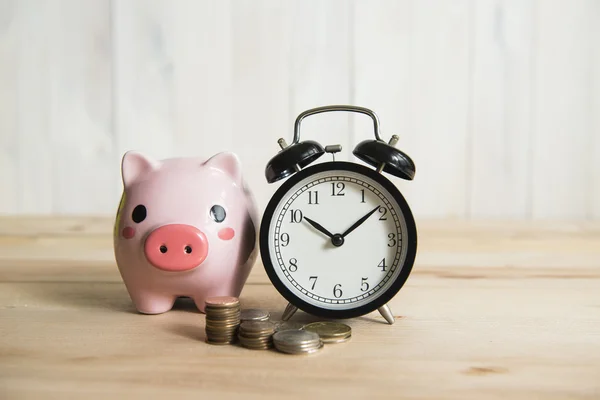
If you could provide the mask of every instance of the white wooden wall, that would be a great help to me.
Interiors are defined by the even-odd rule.
[[[415,160],[418,170],[414,182],[393,179],[405,194],[417,216],[463,218],[600,218],[600,1],[590,0],[370,0],[337,1],[195,0],[0,0],[0,212],[7,214],[114,214],[120,196],[120,159],[125,150],[136,149],[158,158],[187,155],[209,156],[224,149],[238,153],[245,167],[245,175],[262,208],[278,185],[268,185],[264,178],[264,166],[278,150],[276,140],[282,136],[291,141],[295,116],[307,108],[329,104],[354,104],[371,108],[380,116],[384,138],[399,134],[399,146]],[[342,159],[355,160],[350,151],[361,139],[373,136],[368,117],[333,114],[310,117],[303,125],[303,137],[344,145]]]

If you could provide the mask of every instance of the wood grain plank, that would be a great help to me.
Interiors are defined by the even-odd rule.
[[[113,31],[115,47],[114,52],[115,65],[114,69],[115,91],[114,95],[115,113],[115,130],[117,137],[117,152],[120,158],[127,151],[136,150],[158,159],[174,156],[174,112],[173,54],[175,21],[173,15],[174,10],[167,1],[157,0],[143,1],[113,2]],[[120,173],[120,164],[113,166]],[[115,204],[115,211],[118,204],[118,198]]]
[[[311,0],[309,1],[293,1],[290,52],[290,118],[295,119],[299,114],[307,109],[326,105],[351,103],[352,84],[350,74],[352,69],[350,28],[351,2],[334,3]],[[342,152],[336,156],[338,160],[348,160],[352,155],[353,144],[350,135],[350,121],[348,115],[337,112],[312,116],[302,121],[301,140],[315,140],[325,146],[331,144],[342,144]],[[289,124],[282,134],[289,144],[293,138],[293,126]],[[332,161],[331,156],[325,154],[317,162]]]
[[[443,280],[468,279],[479,281],[492,278],[505,280],[522,279],[530,280],[542,277],[550,279],[573,279],[577,278],[600,279],[600,249],[597,245],[600,235],[600,224],[596,222],[546,222],[528,223],[524,221],[450,221],[424,220],[421,224],[419,251],[412,275],[437,277]],[[0,218],[0,281],[9,282],[63,281],[76,282],[121,282],[114,259],[112,239],[112,219],[42,218]],[[251,272],[248,283],[270,283],[259,259]]]
[[[1,326],[0,387],[8,398],[60,397],[83,396],[87,398],[124,397],[165,398],[229,397],[260,398],[320,398],[335,393],[342,398],[397,398],[399,392],[407,398],[498,399],[504,398],[593,399],[599,392],[600,340],[595,332],[600,322],[599,295],[594,282],[582,280],[539,280],[535,286],[523,281],[486,281],[474,287],[468,279],[441,286],[429,278],[411,280],[392,302],[397,318],[395,325],[386,325],[376,313],[344,321],[353,328],[352,338],[348,343],[328,345],[320,352],[308,357],[293,357],[274,351],[252,351],[237,346],[212,346],[204,342],[204,317],[193,310],[188,302],[181,302],[175,310],[158,316],[139,315],[132,309],[123,285],[90,283],[0,284],[0,319],[12,322]],[[248,285],[240,298],[243,307],[262,307],[271,312],[273,320],[279,320],[285,303],[271,285]],[[318,320],[299,311],[293,319],[305,323]],[[555,296],[558,291],[569,296]]]
[[[0,216],[0,236],[11,236],[15,237],[24,236],[62,236],[66,235],[79,236],[94,235],[107,236],[111,236],[113,231],[114,216],[109,217],[87,216],[82,215],[74,216],[32,215],[10,215],[10,216]]]
[[[535,80],[535,102],[533,110],[533,183],[532,214],[534,218],[585,218],[590,214],[589,199],[591,195],[590,150],[592,131],[591,86],[592,68],[591,57],[592,17],[592,1],[572,1],[567,8],[561,1],[537,2],[536,29],[536,51],[534,76]]]
[[[232,114],[233,133],[234,142],[231,149],[240,156],[248,186],[254,193],[259,211],[264,210],[273,193],[278,185],[269,185],[265,178],[265,168],[268,162],[280,149],[277,143],[279,137],[288,137],[293,128],[293,119],[290,115],[290,68],[291,2],[259,1],[237,1],[232,9],[233,91],[234,95]]]
[[[399,392],[410,398],[504,398],[593,399],[600,393],[597,377],[600,366],[600,293],[597,288],[600,277],[600,223],[575,221],[500,221],[431,220],[422,222],[420,249],[413,273],[401,291],[389,302],[397,321],[387,326],[378,313],[343,321],[353,328],[352,340],[344,344],[326,346],[321,352],[302,359],[271,351],[256,352],[235,346],[210,346],[204,342],[204,318],[187,299],[178,300],[174,309],[157,317],[137,314],[112,259],[111,219],[39,218],[0,218],[0,320],[7,322],[0,325],[0,394],[8,398],[128,397],[162,398],[170,396],[197,398],[199,394],[215,397],[280,398],[282,393],[291,398],[321,397],[335,393],[346,398],[397,398]],[[265,308],[275,321],[280,319],[286,302],[270,283],[258,262],[240,297],[243,308]],[[299,311],[292,319],[306,323],[319,319]]]
[[[53,213],[61,214],[113,213],[119,198],[118,187],[119,177],[118,158],[115,152],[115,141],[112,123],[112,55],[111,12],[110,3],[100,0],[88,1],[84,3],[74,0],[62,0],[51,7],[52,23],[52,42],[50,47],[52,56],[52,84],[50,101],[46,106],[50,111],[50,138],[52,145],[53,181]]]
[[[232,118],[232,110],[234,94],[232,84],[232,42],[231,3],[227,1],[204,1],[185,0],[177,2],[165,2],[165,6],[172,10],[174,23],[172,36],[166,39],[173,42],[166,45],[172,49],[173,89],[173,138],[174,154],[207,158],[218,152],[231,150],[233,145]]]
[[[529,157],[531,153],[531,91],[532,43],[534,12],[534,1],[486,0],[474,2],[473,61],[473,80],[470,97],[472,105],[471,124],[472,134],[469,153],[470,197],[469,217],[492,217],[525,218],[529,216],[531,167]]]
[[[20,20],[16,0],[2,0],[0,4],[0,181],[4,183],[0,196],[0,214],[15,214],[19,208],[18,175],[19,161],[18,156],[18,111],[17,102],[19,66],[18,61]]]

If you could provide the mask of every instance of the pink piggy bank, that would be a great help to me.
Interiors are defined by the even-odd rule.
[[[177,297],[190,297],[202,313],[205,309],[205,298],[213,296],[239,296],[257,257],[257,216],[254,200],[244,183],[238,158],[232,153],[219,153],[207,160],[192,158],[173,158],[159,161],[151,159],[137,152],[130,151],[123,156],[121,169],[124,188],[115,223],[114,238],[114,252],[119,271],[136,309],[143,314],[156,314],[170,311]]]

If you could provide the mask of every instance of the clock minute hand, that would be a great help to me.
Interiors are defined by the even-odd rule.
[[[376,211],[381,207],[379,205],[376,207],[356,222],[341,235],[342,237],[346,237],[348,234],[354,230],[364,222]]]
[[[321,232],[326,235],[330,238],[332,238],[334,235],[331,233],[321,225],[318,223],[312,220],[307,217],[304,217],[305,220],[315,228]]]

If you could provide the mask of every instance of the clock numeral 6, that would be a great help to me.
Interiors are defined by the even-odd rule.
[[[388,236],[389,241],[388,243],[388,247],[394,247],[396,245],[396,241],[395,237],[396,237],[395,233],[389,233]]]
[[[298,268],[297,263],[297,259],[293,258],[291,258],[289,262],[290,264],[289,268],[288,268],[290,272],[296,272]]]
[[[368,278],[362,278],[361,285],[361,291],[366,292],[364,291],[368,291],[370,286],[369,285],[367,281]]]
[[[289,210],[290,216],[290,222],[293,223],[300,223],[302,220],[303,219],[303,215],[301,210],[295,210],[291,209]]]
[[[339,298],[343,295],[343,293],[341,289],[341,284],[336,284],[333,289],[333,293],[334,297]]]
[[[343,192],[345,188],[345,184],[342,182],[336,182],[338,183],[333,182],[331,183],[332,187],[332,192],[331,196],[345,196],[345,194]],[[337,187],[337,192],[336,190]]]
[[[282,246],[285,247],[289,244],[289,239],[290,241],[289,234],[287,233],[282,233],[280,236],[280,241],[282,242]]]

